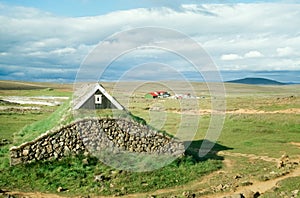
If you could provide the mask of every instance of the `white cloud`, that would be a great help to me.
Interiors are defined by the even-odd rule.
[[[76,51],[76,49],[70,47],[66,47],[66,48],[55,49],[55,50],[50,51],[50,54],[63,55],[70,54],[74,54]]]
[[[246,53],[245,53],[244,57],[247,58],[257,58],[264,57],[264,56],[261,52],[254,50],[256,51],[250,51]]]
[[[278,56],[280,57],[284,57],[291,56],[295,54],[294,49],[290,47],[285,47],[283,48],[278,48],[276,49],[277,53]]]
[[[194,4],[183,4],[182,7],[183,9],[188,10],[198,10],[198,5]]]
[[[6,52],[0,52],[0,56],[7,56],[9,54]]]
[[[182,7],[181,8],[186,12],[193,12],[195,13],[204,15],[209,16],[217,16],[217,14],[208,10],[206,7],[202,5],[192,4],[184,4],[180,6]]]
[[[242,59],[242,57],[237,54],[225,54],[221,56],[221,60],[228,61],[230,61]]]
[[[62,67],[77,69],[84,58],[100,41],[114,33],[130,28],[149,26],[162,27],[178,30],[199,42],[209,53],[220,69],[238,69],[261,70],[277,68],[292,69],[299,65],[300,57],[296,55],[300,50],[300,37],[298,25],[300,21],[300,4],[267,3],[239,4],[199,4],[181,5],[179,10],[164,7],[149,9],[143,8],[112,12],[105,15],[85,17],[63,17],[32,8],[8,6],[0,3],[0,51],[0,65],[7,70],[9,66],[14,65],[25,68],[29,66],[37,68],[47,67],[52,68]],[[180,50],[185,50],[191,53],[196,53],[188,46],[180,46]],[[141,40],[147,35],[133,35],[130,39]],[[176,40],[172,40],[169,45],[176,46]],[[147,36],[153,37],[157,36],[154,32]],[[287,64],[285,58],[291,58]],[[130,45],[130,40],[123,45]],[[106,50],[103,54],[110,54]],[[107,44],[113,46],[113,42]]]

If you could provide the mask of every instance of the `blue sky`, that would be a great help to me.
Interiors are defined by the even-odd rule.
[[[226,71],[265,71],[300,70],[300,4],[295,1],[264,1],[210,0],[168,1],[154,0],[150,1],[142,0],[116,0],[110,1],[88,0],[62,0],[58,1],[50,0],[37,0],[33,1],[15,0],[1,0],[0,5],[0,21],[1,25],[0,32],[0,79],[17,80],[69,82],[74,80],[79,67],[88,55],[101,41],[114,34],[127,30],[148,26],[167,28],[180,32],[195,40],[209,54],[219,70]],[[157,61],[174,66],[177,71],[184,72],[190,72],[191,70],[188,64],[179,58],[164,52],[136,50],[117,60],[113,66],[114,72],[125,72],[134,63]]]
[[[106,14],[110,12],[121,10],[133,9],[138,8],[152,8],[164,6],[169,7],[176,9],[182,4],[195,4],[218,3],[220,4],[225,2],[229,4],[240,3],[268,2],[284,2],[277,0],[264,0],[264,1],[246,0],[190,0],[181,1],[175,0],[114,0],[110,1],[92,0],[59,0],[61,1],[53,0],[36,0],[32,1],[28,0],[27,1],[21,0],[2,0],[3,3],[18,6],[32,7],[63,16],[90,16]]]

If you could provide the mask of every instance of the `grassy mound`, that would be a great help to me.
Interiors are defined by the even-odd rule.
[[[147,192],[168,187],[179,186],[200,178],[204,175],[221,168],[222,164],[220,160],[205,159],[205,161],[201,161],[195,157],[187,156],[176,160],[164,167],[150,172],[141,173],[116,170],[100,162],[97,158],[80,156],[76,156],[65,158],[59,161],[54,160],[14,166],[9,168],[9,146],[0,147],[0,156],[2,160],[1,167],[0,184],[0,188],[11,190],[47,192],[56,193],[58,186],[69,190],[66,194],[73,195],[82,195],[86,194],[99,195],[118,195],[142,192]],[[49,117],[26,126],[14,136],[14,144],[18,145],[24,142],[32,140],[48,130],[60,125],[69,123],[75,119],[70,109],[69,101],[59,107]],[[130,113],[107,110],[97,110],[92,114],[101,117],[110,117],[115,116],[128,118],[142,124],[146,124],[145,120]],[[85,115],[82,111],[80,115]],[[101,182],[100,180],[94,178],[101,178]]]

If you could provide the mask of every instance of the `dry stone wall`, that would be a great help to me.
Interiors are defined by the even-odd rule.
[[[112,152],[129,151],[127,152],[166,154],[174,156],[181,156],[184,152],[184,145],[180,142],[164,134],[158,132],[145,125],[127,119],[97,118],[92,119],[83,119],[62,127],[54,131],[47,132],[34,140],[10,149],[11,165],[14,165],[22,163],[28,163],[35,161],[53,159],[59,159],[66,156],[72,155],[83,154],[83,153],[92,155],[105,149],[106,151],[108,149]]]

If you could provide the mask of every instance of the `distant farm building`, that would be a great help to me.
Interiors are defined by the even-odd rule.
[[[149,99],[158,98],[165,98],[170,97],[170,93],[165,91],[158,91],[154,92],[150,92],[145,95],[145,98]]]
[[[174,99],[199,99],[199,97],[194,96],[189,93],[185,94],[176,94],[170,98]]]
[[[74,99],[73,107],[75,110],[78,109],[115,109],[124,110],[124,107],[113,97],[98,83],[94,83],[96,84],[83,84],[79,87],[77,88],[80,89],[76,91],[76,96]]]

